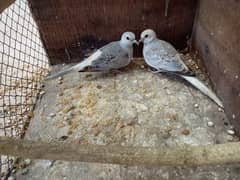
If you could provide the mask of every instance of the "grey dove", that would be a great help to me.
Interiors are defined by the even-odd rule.
[[[134,43],[138,44],[138,43],[135,39],[135,34],[131,32],[124,32],[121,37],[120,41],[115,41],[108,44],[102,47],[92,54],[92,55],[85,59],[81,62],[75,65],[57,73],[49,76],[46,78],[47,80],[55,78],[62,76],[67,73],[73,71],[81,71],[88,67],[90,67],[97,71],[106,71],[110,70],[117,69],[127,66],[130,63],[133,56],[133,45]]]
[[[215,94],[212,90],[207,87],[204,83],[197,79],[189,69],[184,63],[178,53],[176,49],[169,43],[165,41],[161,40],[158,39],[156,34],[153,30],[149,29],[142,31],[140,42],[143,42],[144,46],[143,47],[143,54],[145,62],[152,68],[156,70],[156,73],[160,72],[164,73],[168,73],[176,75],[184,79],[194,86],[194,87],[198,89],[204,94],[214,101],[217,105],[223,108],[223,105],[221,101]]]

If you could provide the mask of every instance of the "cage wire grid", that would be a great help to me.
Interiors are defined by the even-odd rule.
[[[32,112],[38,95],[41,88],[41,83],[44,77],[48,72],[48,58],[40,38],[38,28],[31,14],[27,0],[16,0],[14,4],[7,8],[4,12],[0,14],[0,136],[19,137],[19,138],[23,137],[26,128],[33,114]],[[14,157],[0,156],[0,172],[2,177],[6,176],[14,160]]]

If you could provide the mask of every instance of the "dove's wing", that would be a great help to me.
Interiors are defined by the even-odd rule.
[[[214,93],[211,89],[210,89],[202,82],[195,77],[188,74],[190,72],[188,68],[181,59],[176,50],[172,45],[164,41],[160,40],[157,40],[145,46],[144,44],[144,51],[143,49],[144,58],[147,64],[155,69],[160,72],[169,72],[178,75],[186,80],[195,87],[210,98],[217,104],[221,107],[223,107],[223,105],[221,101]]]
[[[184,64],[175,48],[170,44],[164,41],[160,40],[157,40],[146,46],[144,46],[143,54],[146,62],[148,65],[160,71],[173,72],[181,73],[185,73],[189,71],[188,67]]]
[[[92,60],[91,67],[92,67],[98,70],[104,70],[117,69],[125,66],[129,64],[131,60],[128,53],[121,47],[119,41],[114,42],[110,43],[109,44],[99,49],[102,53],[101,54],[98,58],[93,61]]]
[[[73,66],[55,74],[48,77],[46,78],[48,79],[52,79],[63,75],[72,71],[81,71],[85,69],[87,67],[92,67],[97,70],[103,71],[106,70],[117,69],[126,66],[130,63],[131,59],[129,56],[128,52],[121,47],[119,41],[115,41],[108,44],[99,49],[90,56],[79,63]],[[131,48],[129,52],[131,52]]]

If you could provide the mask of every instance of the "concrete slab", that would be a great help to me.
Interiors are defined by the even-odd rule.
[[[188,84],[177,78],[164,75],[158,75],[150,73],[144,66],[142,61],[136,61],[121,73],[82,72],[81,74],[76,72],[68,74],[61,79],[49,81],[45,82],[44,94],[39,99],[34,112],[34,117],[31,122],[28,130],[26,134],[27,139],[50,141],[62,140],[77,143],[89,143],[105,145],[116,144],[131,146],[172,147],[188,144],[194,145],[203,144],[208,144],[225,143],[229,141],[238,141],[237,137],[229,135],[226,131],[232,128],[225,115],[212,101]],[[39,160],[34,160],[27,168],[19,169],[15,175],[18,180],[29,179],[237,179],[240,175],[240,166],[195,167],[191,168],[179,167],[132,167],[116,165],[91,163],[71,162]],[[203,74],[197,74],[201,76],[205,78]]]

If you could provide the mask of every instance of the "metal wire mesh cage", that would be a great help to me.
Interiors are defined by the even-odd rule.
[[[0,14],[0,136],[21,137],[23,136],[26,128],[32,115],[32,111],[38,94],[41,87],[41,81],[48,71],[48,59],[42,43],[40,37],[37,26],[31,14],[27,0],[17,0],[16,2]],[[5,176],[13,161],[12,157],[1,156],[0,161],[0,167],[1,177]]]

